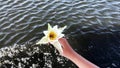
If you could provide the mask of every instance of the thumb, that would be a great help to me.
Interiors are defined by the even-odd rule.
[[[70,48],[71,50],[71,47],[68,42],[65,38],[60,38],[59,41],[63,48],[64,49],[69,49]]]

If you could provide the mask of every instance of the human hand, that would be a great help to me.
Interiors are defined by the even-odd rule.
[[[61,55],[69,59],[75,63],[79,68],[99,68],[99,67],[87,60],[76,52],[75,52],[65,38],[60,38],[59,41],[62,47],[63,53],[62,51]]]
[[[63,53],[61,53],[61,55],[67,58],[71,58],[72,54],[73,56],[74,51],[68,42],[65,38],[60,38],[59,41],[62,47],[63,51]]]

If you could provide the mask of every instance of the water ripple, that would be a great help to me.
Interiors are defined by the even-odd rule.
[[[62,26],[67,25],[68,27],[65,31],[66,36],[71,37],[82,35],[86,36],[88,34],[92,34],[92,33],[100,35],[107,34],[113,34],[120,31],[120,1],[118,0],[112,1],[114,0],[99,0],[101,1],[95,0],[81,0],[83,1],[75,0],[76,1],[68,0],[44,0],[21,0],[3,0],[1,1],[0,2],[0,40],[1,48],[6,46],[10,46],[14,44],[30,42],[35,42],[35,41],[40,39],[43,36],[42,31],[47,29],[47,23],[49,23],[53,25],[57,25]],[[114,49],[113,50],[117,56],[120,53],[116,51],[117,50],[114,50],[118,48],[114,47],[110,50]],[[110,64],[114,66],[118,64]],[[119,40],[120,39],[114,38],[118,40],[117,42],[119,42]],[[92,46],[90,46],[90,48],[95,48]],[[92,41],[91,43],[94,45]],[[107,55],[111,56],[110,54]]]

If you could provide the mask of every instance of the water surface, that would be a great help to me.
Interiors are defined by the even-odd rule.
[[[47,29],[47,23],[49,23],[54,26],[54,25],[58,25],[61,27],[65,25],[69,26],[68,27],[64,32],[66,35],[66,37],[73,48],[74,50],[87,59],[97,65],[103,68],[119,68],[120,66],[120,14],[120,1],[118,0],[80,0],[82,1],[76,0],[27,0],[23,1],[19,0],[0,0],[0,52],[0,66],[4,68],[8,68],[12,67],[16,68],[20,67],[25,68],[30,67],[37,68],[77,68],[76,65],[69,60],[65,58],[60,56],[53,46],[45,45],[41,46],[35,45],[33,44],[38,41],[43,35],[42,31]]]

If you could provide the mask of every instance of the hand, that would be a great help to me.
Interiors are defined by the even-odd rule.
[[[70,45],[65,38],[60,38],[59,41],[63,49],[63,53],[61,53],[61,55],[67,58],[71,58],[72,54],[73,56],[74,51]]]
[[[60,38],[59,41],[62,46],[63,52],[61,53],[62,55],[63,56],[69,59],[75,63],[79,68],[99,68],[99,67],[87,60],[76,52],[72,49],[70,45],[65,38]]]

